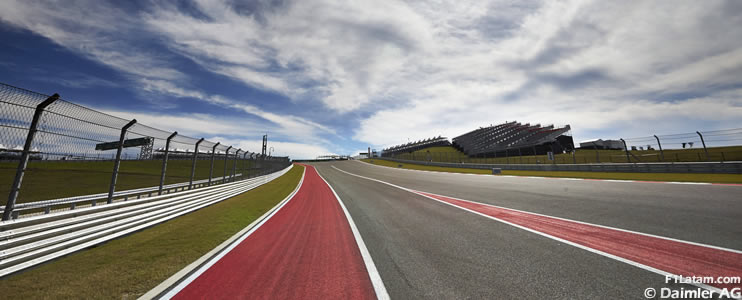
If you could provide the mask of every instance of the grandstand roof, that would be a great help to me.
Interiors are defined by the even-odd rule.
[[[439,136],[435,138],[430,138],[418,141],[390,147],[382,150],[385,153],[389,153],[410,152],[429,147],[438,146],[450,146],[451,144],[447,138]]]
[[[467,155],[473,155],[498,151],[502,151],[506,149],[528,147],[553,142],[560,136],[570,131],[570,125],[558,128],[553,125],[543,126],[539,124],[532,125],[529,123],[524,124],[514,121],[497,125],[479,128],[457,137],[453,138],[453,144],[462,149]]]

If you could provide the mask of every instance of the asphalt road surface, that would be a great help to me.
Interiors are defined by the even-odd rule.
[[[645,289],[697,289],[695,285],[667,282],[662,272],[676,274],[682,270],[730,276],[742,276],[742,197],[742,186],[691,185],[471,175],[413,171],[376,166],[354,161],[313,163],[345,204],[392,299],[427,298],[630,298],[645,299]]]

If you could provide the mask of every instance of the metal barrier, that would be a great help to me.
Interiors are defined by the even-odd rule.
[[[31,202],[17,204],[13,209],[12,219],[40,214],[48,214],[53,211],[66,210],[73,210],[83,205],[96,206],[100,201],[109,199],[107,193],[97,194]],[[113,196],[114,202],[119,201],[127,201],[131,199],[140,199],[144,197],[152,197],[153,194],[157,195],[168,194],[175,192],[206,186],[207,180],[205,179],[190,183],[179,183],[156,187],[151,187],[115,192]],[[216,178],[218,182],[223,182],[224,177]],[[0,206],[0,210],[4,210],[4,206]],[[240,177],[241,173],[236,175]]]
[[[742,174],[742,162],[698,162],[676,163],[613,163],[591,164],[483,164],[461,163],[429,162],[388,158],[374,158],[397,162],[433,166],[459,168],[486,169],[499,168],[503,170],[557,171],[609,172],[663,173],[712,173],[735,174]]]
[[[127,234],[141,230],[233,197],[271,181],[288,172],[293,167],[290,165],[284,169],[267,175],[238,181],[136,200],[116,202],[108,205],[102,205],[14,220],[0,222],[0,277],[5,276],[30,267],[107,241]]]

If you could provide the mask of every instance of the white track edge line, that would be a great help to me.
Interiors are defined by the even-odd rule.
[[[664,271],[636,262],[620,257],[595,249],[591,248],[541,232],[519,225],[503,220],[494,217],[469,209],[446,202],[429,196],[418,193],[414,190],[403,187],[379,180],[351,173],[332,166],[335,169],[350,175],[369,180],[374,181],[398,188],[439,202],[448,205],[503,223],[558,241],[562,242],[581,249],[609,258],[652,272],[664,276],[670,276],[677,275]],[[712,291],[717,293],[721,293],[721,289],[701,283],[693,283],[692,285]],[[463,201],[472,202],[472,201],[463,200]],[[593,225],[588,223],[584,224]]]
[[[161,295],[160,299],[170,299],[202,274],[264,224],[291,200],[302,186],[306,172],[305,167],[301,178],[295,189],[277,205],[239,232],[188,266],[166,280],[160,285],[165,285],[162,290],[153,291],[161,287],[159,285],[149,292],[139,298],[142,299],[151,299]],[[173,282],[166,283],[177,276],[181,278],[176,279],[177,284],[172,288]]]
[[[375,291],[377,299],[386,300],[390,299],[382,279],[364,242],[349,212],[341,199],[334,189],[324,178],[315,167],[315,170],[319,176],[332,191],[336,199],[342,208],[350,227],[364,262],[369,276]]]

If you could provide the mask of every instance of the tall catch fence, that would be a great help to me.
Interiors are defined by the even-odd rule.
[[[3,221],[17,216],[16,206],[32,211],[35,203],[45,203],[47,213],[50,209],[48,203],[56,203],[67,209],[74,209],[77,199],[86,199],[86,206],[111,202],[216,184],[267,174],[284,168],[290,164],[288,157],[269,157],[230,146],[151,127],[138,122],[117,117],[63,100],[57,94],[50,96],[0,83],[0,195],[8,196],[3,210]]]
[[[504,150],[492,155],[481,155],[469,156],[450,147],[435,147],[411,152],[392,155],[391,158],[418,161],[464,163],[491,164],[584,164],[607,163],[663,163],[686,162],[719,162],[742,161],[742,128],[734,129],[662,135],[656,135],[641,137],[618,139],[618,149],[569,149],[560,153],[555,148],[552,155],[528,155],[520,149],[516,148]]]

